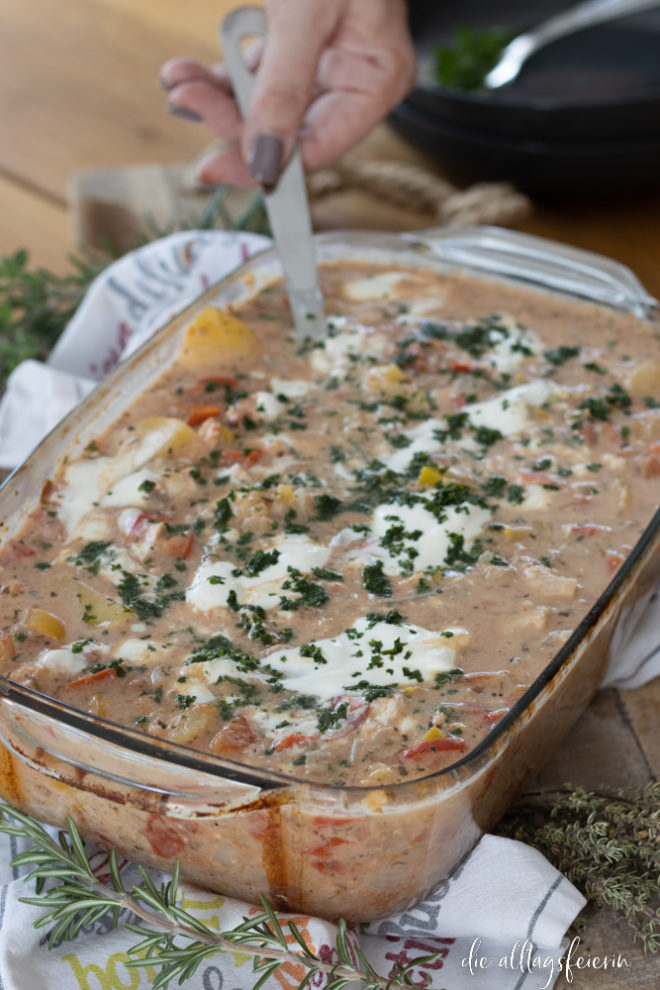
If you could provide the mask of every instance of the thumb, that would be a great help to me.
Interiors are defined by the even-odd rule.
[[[310,102],[320,56],[327,41],[334,32],[343,12],[345,2],[330,0],[275,0],[267,6],[268,32],[243,130],[242,151],[252,177],[268,188],[275,185],[282,168],[292,152],[304,114]]]

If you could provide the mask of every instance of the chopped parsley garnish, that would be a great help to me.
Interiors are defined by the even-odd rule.
[[[113,670],[118,678],[122,678],[126,676],[127,672],[123,665],[123,660],[120,658],[112,660],[109,664],[105,664],[98,662],[93,664],[89,669],[89,673],[98,673],[105,670]]]
[[[327,568],[313,567],[311,574],[320,580],[331,581],[343,581],[343,575],[339,572]]]
[[[569,360],[578,356],[580,352],[580,347],[561,345],[556,348],[544,351],[543,354],[547,361],[556,367],[561,366]]]
[[[347,719],[348,711],[348,702],[342,702],[334,709],[323,709],[318,712],[317,717],[317,722],[318,728],[321,733],[325,733],[330,729],[336,728],[339,723]]]
[[[170,575],[163,575],[157,582],[154,590],[155,596],[150,598],[144,597],[144,587],[138,575],[122,570],[122,578],[117,586],[117,590],[125,607],[134,612],[143,620],[158,618],[171,602],[177,600],[184,600],[186,594],[180,590],[163,593],[168,589],[176,587],[177,581]]]
[[[315,512],[314,518],[321,521],[327,521],[333,519],[337,514],[343,510],[343,501],[339,498],[325,493],[323,494],[314,496]]]
[[[482,485],[482,490],[486,496],[496,498],[504,496],[507,489],[507,479],[501,476],[495,475],[491,475]]]
[[[459,533],[448,533],[450,545],[445,557],[445,561],[449,566],[464,565],[471,565],[475,563],[483,551],[483,546],[479,540],[475,540],[471,551],[467,549],[465,543],[465,537]]]
[[[425,337],[452,342],[475,358],[479,358],[499,343],[511,337],[511,332],[501,321],[500,317],[496,313],[488,316],[480,318],[457,329],[444,324],[429,321],[423,322],[421,329]],[[514,349],[528,355],[533,352],[518,338],[514,344]]]
[[[508,486],[507,493],[507,498],[510,503],[517,505],[523,504],[525,497],[525,492],[523,486],[516,484]]]
[[[224,497],[217,502],[214,517],[214,523],[215,529],[219,532],[224,531],[229,525],[233,514],[231,506],[228,498]]]
[[[359,681],[355,684],[351,685],[350,689],[360,691],[365,700],[371,703],[379,698],[391,696],[396,689],[397,684],[384,685],[380,686],[376,685],[372,685],[367,679]]]
[[[250,639],[256,640],[267,646],[271,645],[278,641],[287,640],[287,636],[280,634],[274,629],[268,628],[265,622],[266,612],[262,606],[251,604],[243,604],[240,608],[240,616],[239,625],[247,634]]]
[[[308,531],[309,527],[303,524],[294,522],[297,516],[296,510],[290,507],[285,514],[284,525],[284,532],[290,534],[301,534]]]
[[[379,560],[371,564],[366,565],[363,570],[363,585],[366,590],[372,594],[382,597],[392,597],[392,588],[390,580],[384,572],[383,567],[383,561]]]
[[[445,416],[447,427],[447,431],[435,430],[434,435],[437,440],[442,443],[448,439],[455,440],[459,440],[463,429],[469,425],[469,415],[465,411],[460,413],[450,414]]]
[[[302,657],[311,658],[317,663],[322,664],[327,664],[327,661],[318,645],[313,643],[309,643],[300,645],[299,652]]]
[[[588,397],[579,404],[577,408],[587,412],[591,418],[604,421],[610,420],[611,408],[608,404],[605,398],[599,397]]]
[[[255,576],[265,569],[275,564],[278,560],[280,556],[280,550],[273,549],[269,551],[257,550],[246,564],[245,571],[249,576]]]
[[[435,677],[435,687],[438,688],[443,686],[448,682],[455,679],[463,677],[463,671],[459,668],[454,668],[446,672],[437,673]]]
[[[69,559],[78,566],[84,566],[91,573],[95,575],[98,574],[101,562],[101,558],[108,549],[112,545],[110,541],[92,541],[85,546],[75,555]]]
[[[632,403],[631,397],[618,383],[614,383],[607,390],[605,395],[588,397],[579,404],[577,409],[586,411],[592,419],[606,421],[610,419],[612,409],[617,408],[627,411]]]
[[[192,705],[196,700],[196,696],[192,695],[188,695],[176,694],[176,700],[177,706],[181,708],[186,709]]]
[[[94,641],[90,638],[83,640],[75,642],[71,645],[71,652],[74,654],[79,654],[83,652],[84,647],[88,645]]]
[[[243,650],[222,634],[216,634],[200,645],[195,648],[185,662],[186,666],[198,663],[202,663],[223,657],[230,658],[241,672],[248,673],[253,671],[267,669],[270,673],[272,669],[261,663],[257,658]],[[278,676],[274,670],[271,676]]]
[[[287,611],[294,611],[304,607],[321,607],[331,599],[322,586],[313,582],[294,567],[288,565],[287,569],[289,576],[282,584],[283,590],[290,590],[296,594],[298,598],[291,598],[283,595],[280,600],[280,609]]]
[[[483,446],[489,447],[502,438],[503,434],[499,430],[482,425],[475,427],[471,427],[475,441]]]

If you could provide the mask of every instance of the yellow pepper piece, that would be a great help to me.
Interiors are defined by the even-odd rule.
[[[195,319],[187,329],[178,358],[181,364],[192,370],[212,372],[216,367],[224,367],[236,360],[247,357],[255,350],[257,339],[252,330],[244,323],[229,313],[216,307],[206,307]]]
[[[279,501],[289,504],[293,499],[293,490],[291,486],[287,484],[280,484],[275,488],[275,493]]]
[[[505,529],[505,538],[507,542],[522,539],[531,535],[532,531],[530,527],[522,526],[507,526]]]
[[[366,798],[366,803],[371,811],[377,813],[382,811],[383,807],[387,805],[387,794],[383,791],[379,790],[377,791],[371,791]],[[372,771],[369,775],[369,783],[373,784],[381,782],[379,778],[387,779],[387,771],[384,767],[383,770],[378,770]]]
[[[111,598],[105,596],[83,582],[75,580],[73,584],[74,594],[80,605],[86,624],[92,627],[105,626],[112,627],[125,624],[130,615],[121,603]]]
[[[395,364],[390,364],[392,365],[383,366],[381,373],[382,379],[387,382],[396,383],[406,382],[407,378],[405,374],[399,366]]]
[[[437,468],[430,466],[424,466],[421,470],[418,479],[418,484],[427,485],[435,485],[441,481],[443,477],[443,473]]]
[[[434,741],[440,739],[446,738],[447,734],[437,727],[438,726],[433,725],[427,732],[423,738],[422,742],[427,742]]]
[[[138,421],[135,427],[135,434],[144,440],[148,438],[149,450],[149,458],[169,452],[175,453],[185,446],[197,440],[197,435],[194,429],[178,418],[158,416],[154,416]]]
[[[39,608],[31,608],[28,613],[25,623],[26,628],[55,640],[63,640],[66,634],[66,630],[63,622],[54,614]]]
[[[224,441],[229,443],[235,439],[235,433],[227,427],[220,423],[219,431],[220,429],[220,434]]]

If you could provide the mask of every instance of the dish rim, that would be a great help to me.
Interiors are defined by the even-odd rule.
[[[344,793],[359,797],[386,788],[399,794],[431,784],[447,787],[478,772],[489,757],[496,757],[503,737],[519,723],[553,678],[570,662],[598,626],[598,621],[656,542],[660,547],[660,511],[658,507],[618,571],[579,622],[567,640],[501,720],[472,749],[450,765],[418,777],[371,785],[322,782],[278,771],[252,767],[246,763],[201,752],[192,747],[151,736],[129,726],[87,712],[0,675],[0,735],[2,739],[1,708],[3,699],[92,736],[98,742],[107,742],[138,755],[211,776],[272,790],[294,786],[327,793]],[[391,260],[390,264],[411,264],[410,249],[433,250],[434,234],[449,243],[453,233],[431,230],[407,232],[335,231],[317,236],[316,242],[355,250],[357,245],[349,240],[368,240],[376,250],[397,249],[403,255],[399,261]],[[206,289],[130,355],[130,360],[139,362],[158,342],[159,337],[190,321],[194,313],[217,298],[228,286],[243,281],[254,265],[276,259],[276,250],[272,245],[259,252]],[[482,266],[453,263],[427,254],[421,266],[445,275],[469,276],[530,291],[530,283],[546,295],[616,309],[610,304],[545,284],[541,279],[497,275]],[[537,253],[544,246],[550,260],[556,260],[561,248],[617,268],[640,288],[643,298],[649,299],[631,271],[603,256],[577,251],[547,239],[487,227],[455,228],[454,237],[492,237],[503,245],[535,244]],[[122,380],[125,365],[120,364],[52,430],[0,486],[0,491],[11,484],[12,480],[39,452],[49,436],[70,428],[73,417],[92,404],[99,390],[110,390]],[[627,311],[643,321],[653,322],[629,307]],[[264,285],[256,285],[255,292],[260,292]]]

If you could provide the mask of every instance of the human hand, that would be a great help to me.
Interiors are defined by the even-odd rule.
[[[416,62],[408,31],[405,0],[266,0],[268,34],[265,43],[252,49],[247,59],[257,66],[254,93],[244,122],[240,117],[226,69],[222,64],[207,68],[188,58],[173,58],[161,69],[161,83],[169,92],[168,109],[189,119],[202,120],[215,135],[228,141],[229,148],[206,157],[198,167],[198,180],[207,183],[260,184],[272,188],[298,139],[305,169],[312,171],[330,163],[356,144],[399,102],[415,82]]]

